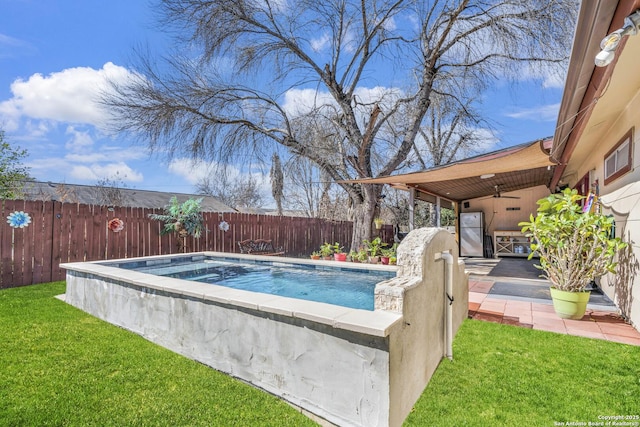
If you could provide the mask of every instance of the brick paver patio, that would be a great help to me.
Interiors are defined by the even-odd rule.
[[[606,340],[640,346],[640,333],[630,325],[615,311],[600,311],[588,309],[582,320],[560,319],[555,313],[551,302],[547,303],[531,302],[501,298],[494,298],[488,294],[495,281],[488,278],[476,279],[470,276],[469,283],[469,318],[536,329],[572,335]]]

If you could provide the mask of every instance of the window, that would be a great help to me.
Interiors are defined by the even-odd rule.
[[[605,157],[604,162],[604,181],[605,185],[613,181],[631,170],[632,160],[632,150],[633,128],[631,128],[616,145]]]

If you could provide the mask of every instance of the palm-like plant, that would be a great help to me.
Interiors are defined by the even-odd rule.
[[[202,198],[196,199],[189,199],[182,203],[178,202],[177,198],[174,195],[170,200],[170,204],[164,207],[165,214],[149,214],[149,218],[162,221],[166,224],[160,234],[176,232],[183,237],[190,235],[196,238],[200,237],[204,228],[203,221],[203,217],[201,211]]]

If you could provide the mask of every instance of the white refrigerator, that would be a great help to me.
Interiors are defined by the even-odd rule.
[[[483,212],[467,212],[465,213],[460,213],[459,223],[460,225],[460,256],[477,257],[484,257],[484,223]]]

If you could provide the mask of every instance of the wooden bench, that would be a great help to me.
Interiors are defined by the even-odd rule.
[[[266,255],[275,256],[284,255],[283,247],[275,248],[271,240],[263,239],[246,239],[248,240],[239,241],[237,242],[241,253],[243,254]]]

